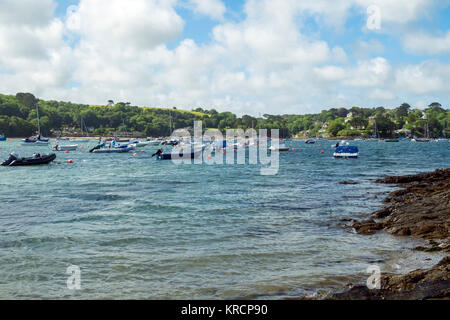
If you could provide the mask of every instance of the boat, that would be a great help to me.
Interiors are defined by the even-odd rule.
[[[128,152],[132,150],[134,150],[134,148],[130,146],[126,146],[128,147],[121,148],[115,147],[117,148],[103,148],[97,149],[92,151],[92,153],[124,153]]]
[[[3,134],[1,134],[0,137],[0,141],[6,141],[6,136]]]
[[[27,139],[23,139],[24,142],[21,143],[22,146],[48,146],[49,141],[34,140],[36,141],[30,140],[28,137]]]
[[[87,136],[88,132],[84,123],[84,121],[82,117],[80,117],[80,125],[81,135],[83,136]],[[77,138],[75,139],[70,139],[70,142],[89,142],[90,140],[91,139],[83,138]],[[86,131],[86,133],[83,129],[83,124]]]
[[[136,148],[132,145],[121,145],[115,146],[113,140],[113,142],[110,146],[106,147],[105,143],[100,144],[90,150],[89,151],[89,152],[96,153],[125,153],[135,149]]]
[[[198,150],[200,151],[193,151],[189,153],[178,153],[178,159],[173,159],[175,160],[192,159],[197,158],[202,154],[202,150]],[[160,148],[157,152],[152,155],[152,157],[156,155],[156,159],[159,160],[172,160],[172,153],[164,153]]]
[[[55,144],[52,149],[55,151],[73,151],[77,149],[78,145],[61,145]]]
[[[281,144],[277,147],[273,146],[269,147],[269,150],[272,151],[288,151],[291,149],[284,144]]]
[[[33,137],[31,137],[21,140],[24,141],[20,144],[25,146],[27,145],[31,145],[33,146],[40,145],[48,145],[49,140],[48,138],[44,138],[41,136],[40,123],[39,113],[38,104],[36,104],[37,122],[38,128],[38,132],[37,136]]]
[[[312,144],[316,143],[316,141],[312,139],[308,139],[304,142],[307,144]]]
[[[333,154],[334,157],[337,158],[358,158],[359,152],[358,148],[355,146],[338,146]]]
[[[130,146],[131,144],[134,145],[136,147],[144,147],[150,144],[150,142],[146,141],[133,140],[129,142]]]
[[[383,141],[387,142],[399,142],[399,140],[397,139],[387,139]]]
[[[56,157],[57,156],[53,153],[45,155],[35,154],[31,157],[25,158],[19,158],[18,154],[12,153],[11,153],[8,159],[1,163],[1,166],[23,166],[36,165],[47,164],[53,161]]]

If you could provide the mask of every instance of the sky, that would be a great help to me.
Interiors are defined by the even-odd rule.
[[[0,93],[30,92],[41,98],[92,104],[106,104],[108,100],[142,106],[176,107],[189,110],[199,107],[233,112],[240,115],[316,113],[333,107],[396,107],[405,101],[417,109],[436,101],[448,108],[450,95],[450,0],[227,0],[0,0]]]

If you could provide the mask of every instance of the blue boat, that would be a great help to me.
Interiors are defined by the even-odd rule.
[[[340,146],[336,148],[334,153],[333,154],[334,157],[337,158],[358,158],[358,156],[359,152],[357,147],[355,146]]]
[[[6,141],[6,139],[5,135],[1,134],[3,135],[0,135],[0,141]]]

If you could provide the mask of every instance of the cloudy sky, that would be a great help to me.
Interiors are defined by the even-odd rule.
[[[405,101],[416,107],[423,107],[436,100],[448,107],[450,94],[450,0],[210,0],[0,0],[0,93],[32,92],[40,98],[106,105],[107,100],[130,102],[134,105],[175,107],[189,109],[199,106],[243,114],[309,113],[332,107],[377,106],[395,107]]]

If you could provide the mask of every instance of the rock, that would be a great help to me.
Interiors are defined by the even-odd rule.
[[[359,184],[359,182],[353,181],[343,181],[339,182],[339,184]]]
[[[434,172],[403,176],[394,176],[376,180],[377,183],[398,184],[402,189],[391,192],[384,201],[386,205],[382,209],[372,213],[372,217],[379,220],[378,222],[373,219],[361,221],[355,221],[349,226],[355,229],[358,234],[372,234],[380,230],[399,236],[411,236],[427,240],[429,245],[417,247],[413,250],[418,250],[426,252],[450,252],[450,168],[434,170]],[[426,270],[416,270],[404,275],[383,274],[381,278],[381,290],[370,290],[364,285],[353,285],[343,291],[327,296],[326,299],[338,300],[345,299],[362,299],[366,300],[381,299],[450,299],[450,256],[446,256],[435,266]]]
[[[450,298],[450,255],[443,259],[435,266],[427,270],[416,270],[404,275],[385,274],[381,276],[381,289],[369,289],[364,285],[351,286],[350,288],[340,292],[329,295],[324,299],[335,300],[380,300],[384,299],[393,300],[415,300],[438,299],[446,299]]]

